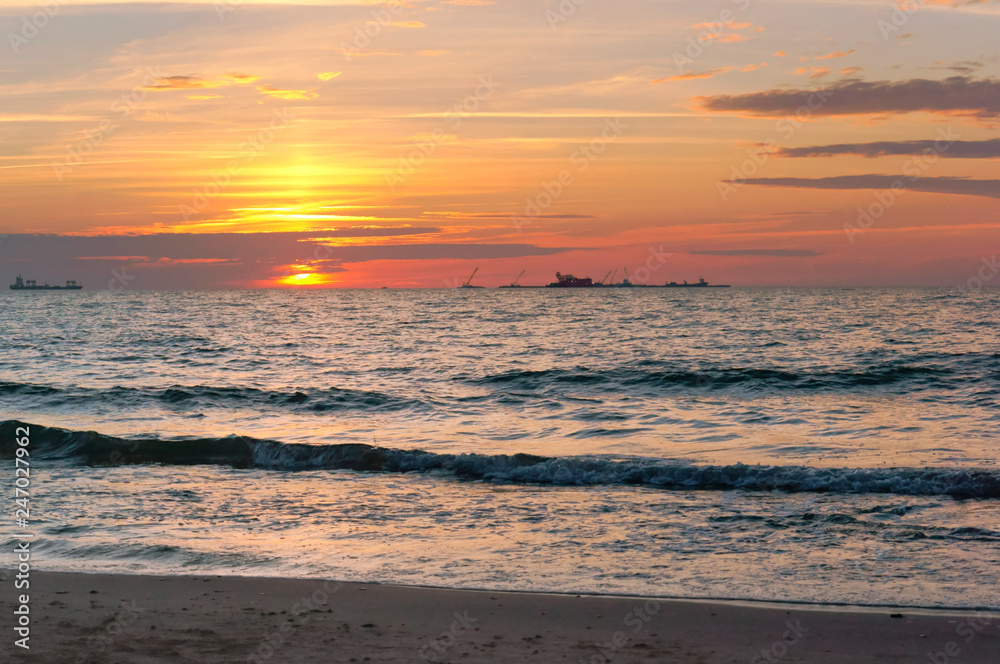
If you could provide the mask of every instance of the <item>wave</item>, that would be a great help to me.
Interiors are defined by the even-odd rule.
[[[798,466],[726,465],[696,465],[650,459],[589,457],[551,457],[532,455],[443,454],[418,450],[405,450],[358,444],[305,445],[237,436],[196,439],[126,439],[90,431],[75,431],[11,421],[0,422],[0,458],[10,458],[16,453],[15,430],[21,426],[30,428],[30,452],[33,459],[58,460],[87,465],[148,464],[183,465],[210,464],[289,471],[325,469],[391,473],[441,473],[465,480],[565,486],[636,485],[672,490],[728,490],[917,495],[983,499],[1000,498],[1000,470],[921,468],[860,469]]]
[[[139,406],[157,403],[170,407],[193,409],[212,407],[237,408],[242,407],[288,409],[301,412],[320,412],[340,410],[361,410],[394,411],[425,407],[424,403],[417,400],[401,399],[376,391],[335,388],[311,389],[268,390],[253,388],[198,386],[172,386],[164,388],[136,388],[116,386],[109,389],[65,388],[14,382],[0,382],[0,394],[27,396],[44,399],[47,406],[55,407],[96,402],[125,406]]]
[[[741,387],[754,389],[802,390],[806,391],[839,390],[892,385],[905,383],[909,387],[946,387],[950,384],[965,382],[953,368],[937,365],[925,366],[892,362],[860,368],[838,369],[826,368],[786,370],[770,368],[710,367],[699,371],[665,366],[661,368],[636,367],[592,370],[587,368],[510,371],[474,379],[476,384],[514,389],[531,390],[560,385],[638,388],[683,389],[697,388],[710,389]]]
[[[973,388],[992,397],[1000,374],[1000,359],[997,355],[933,353],[883,362],[843,367],[799,367],[793,368],[712,366],[694,367],[675,362],[648,360],[629,366],[591,368],[584,366],[535,370],[518,370],[482,375],[464,372],[442,377],[445,386],[454,381],[489,391],[480,400],[543,396],[570,391],[575,394],[627,395],[645,397],[730,391],[748,394],[793,392],[811,393],[855,393],[877,388],[909,394],[927,390],[946,392]],[[327,387],[289,387],[276,389],[199,385],[93,388],[0,381],[0,397],[26,399],[33,408],[87,407],[96,404],[125,408],[156,407],[184,411],[214,408],[237,408],[304,413],[360,411],[368,412],[433,411],[441,408],[460,407],[463,397],[416,398],[374,390]],[[372,372],[410,372],[413,368],[385,367]]]

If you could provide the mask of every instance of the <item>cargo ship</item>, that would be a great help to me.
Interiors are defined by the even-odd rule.
[[[564,275],[558,272],[556,274],[557,281],[549,283],[546,287],[553,288],[565,288],[588,287],[593,287],[593,283],[592,279],[588,277],[584,278],[578,278],[568,274]]]
[[[729,288],[731,285],[721,285],[709,284],[704,278],[700,278],[698,283],[690,284],[685,280],[683,283],[679,284],[675,282],[667,282],[664,287],[671,288],[695,288],[699,287],[722,288]]]
[[[13,284],[9,286],[10,290],[81,290],[83,286],[72,280],[67,281],[65,286],[54,285],[50,285],[46,283],[42,285],[38,285],[35,280],[23,280],[19,274]]]

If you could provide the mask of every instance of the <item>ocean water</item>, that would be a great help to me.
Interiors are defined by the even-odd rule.
[[[997,317],[1000,294],[926,289],[735,289],[456,290],[6,293],[0,296],[0,456],[10,463],[16,426],[30,426],[36,563],[44,569],[323,577],[452,587],[940,607],[999,608],[996,570],[1000,564],[1000,346]]]

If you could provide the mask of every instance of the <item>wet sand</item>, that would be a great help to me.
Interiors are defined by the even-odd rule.
[[[30,652],[14,646],[13,579],[9,570],[2,575],[2,660],[62,663],[265,662],[665,662],[710,664],[799,662],[839,664],[874,662],[994,664],[1000,660],[1000,614],[919,612],[887,609],[842,609],[738,603],[450,590],[340,583],[334,581],[228,577],[169,577],[31,572]]]

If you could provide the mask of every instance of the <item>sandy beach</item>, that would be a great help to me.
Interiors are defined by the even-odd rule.
[[[317,580],[228,577],[171,577],[53,573],[32,573],[30,652],[13,646],[11,593],[4,590],[3,609],[4,661],[68,663],[241,662],[633,662],[724,663],[799,662],[839,664],[858,662],[929,662],[996,663],[1000,657],[1000,621],[985,614],[920,612],[886,609],[844,609],[613,597],[511,593],[370,585]],[[8,571],[4,586],[13,584]]]

